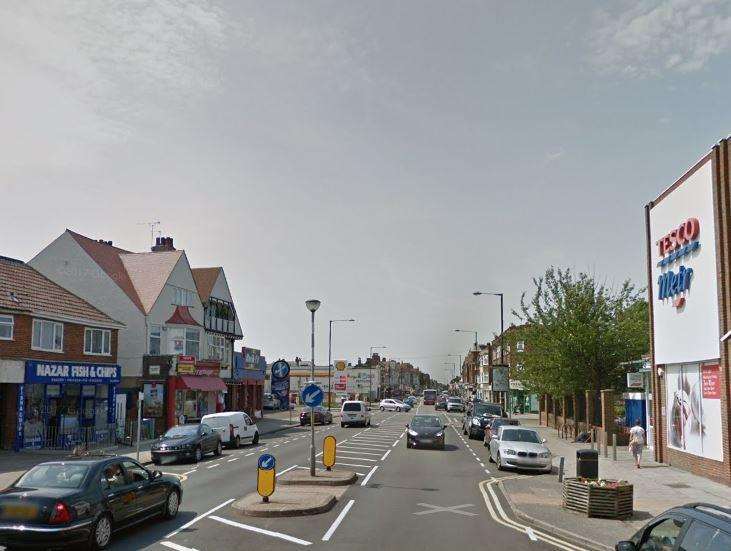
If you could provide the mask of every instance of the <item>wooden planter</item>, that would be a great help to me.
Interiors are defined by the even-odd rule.
[[[575,478],[566,478],[563,485],[563,507],[572,510],[585,514],[589,517],[596,517],[618,519],[631,517],[633,513],[633,485],[623,485],[615,487],[603,487],[586,484]]]

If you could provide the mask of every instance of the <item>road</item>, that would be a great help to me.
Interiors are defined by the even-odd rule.
[[[461,433],[461,415],[439,413],[448,425],[446,451],[407,449],[404,438],[405,425],[414,413],[374,412],[371,429],[341,428],[339,423],[317,428],[318,449],[325,435],[333,434],[338,440],[338,465],[361,474],[356,485],[350,487],[334,509],[324,515],[281,519],[252,518],[241,516],[230,507],[230,501],[255,490],[256,459],[264,450],[276,456],[278,472],[308,466],[309,429],[296,427],[264,438],[259,446],[225,451],[222,457],[205,459],[197,466],[188,464],[163,466],[162,471],[183,477],[184,496],[179,516],[171,521],[154,521],[116,534],[111,549],[116,551],[145,549],[159,551],[166,549],[208,551],[252,547],[264,551],[303,547],[357,550],[416,548],[460,548],[487,545],[494,549],[542,551],[556,548],[575,551],[582,548],[518,524],[507,515],[505,503],[494,480],[506,476],[545,476],[497,472],[480,440],[468,440]],[[420,413],[433,413],[432,406],[421,406]]]

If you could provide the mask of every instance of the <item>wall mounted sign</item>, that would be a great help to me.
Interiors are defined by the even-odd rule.
[[[677,261],[689,256],[700,248],[700,243],[698,239],[700,232],[700,221],[696,218],[689,218],[656,242],[660,259],[656,264],[660,268],[671,266]],[[658,276],[658,291],[657,295],[659,300],[672,299],[673,306],[680,309],[685,303],[685,294],[690,288],[693,275],[693,269],[680,265],[677,272],[670,269]]]
[[[30,360],[26,362],[26,383],[42,384],[67,383],[96,384],[108,384],[119,383],[121,379],[121,367],[114,365],[78,364],[67,362],[50,362]]]

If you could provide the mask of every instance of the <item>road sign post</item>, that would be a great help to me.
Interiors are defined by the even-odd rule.
[[[310,452],[310,476],[316,476],[315,447],[315,442],[314,419],[315,415],[314,408],[318,406],[322,403],[324,396],[324,392],[320,387],[316,385],[314,381],[310,381],[301,391],[301,399],[303,404],[310,408],[311,441]]]
[[[263,454],[258,458],[257,471],[257,491],[265,503],[269,502],[269,497],[274,493],[276,482],[276,459],[270,454]]]
[[[323,457],[322,462],[328,472],[334,465],[336,461],[336,439],[333,435],[329,435],[324,438],[323,445]]]

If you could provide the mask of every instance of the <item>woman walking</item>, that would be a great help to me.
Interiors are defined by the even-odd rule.
[[[641,421],[637,418],[635,425],[630,430],[630,435],[629,450],[634,457],[636,468],[640,469],[640,462],[645,440],[645,431],[641,425]]]

